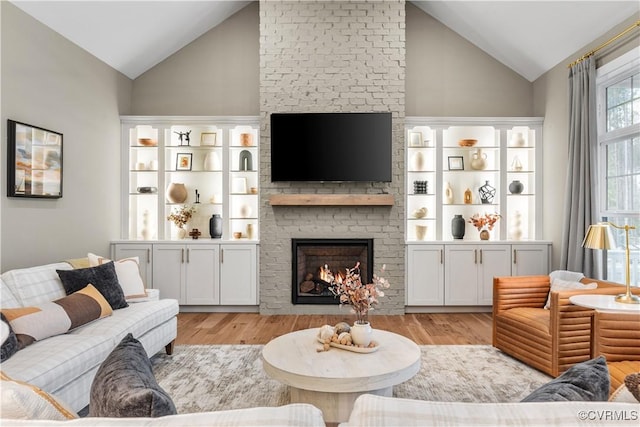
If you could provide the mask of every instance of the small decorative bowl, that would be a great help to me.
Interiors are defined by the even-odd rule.
[[[137,190],[140,193],[146,193],[144,194],[151,193],[156,193],[157,191],[157,187],[138,187]]]
[[[234,231],[233,236],[235,239],[239,239],[242,238],[242,232],[235,232]]]
[[[139,138],[138,141],[139,144],[143,146],[157,146],[157,141],[154,140],[150,138]]]
[[[458,141],[458,145],[462,147],[472,147],[479,141],[476,139],[462,139]]]

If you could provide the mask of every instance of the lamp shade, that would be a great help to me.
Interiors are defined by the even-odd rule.
[[[597,223],[589,226],[585,237],[582,243],[583,247],[591,249],[599,249],[604,250],[615,249],[617,246],[609,225],[605,223]]]

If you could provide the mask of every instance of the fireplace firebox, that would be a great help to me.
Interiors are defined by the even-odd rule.
[[[292,304],[339,304],[339,299],[334,296],[330,289],[330,284],[323,275],[323,271],[326,265],[334,276],[338,274],[344,274],[347,268],[353,268],[359,261],[360,265],[360,272],[363,283],[370,283],[373,278],[373,239],[292,239]]]

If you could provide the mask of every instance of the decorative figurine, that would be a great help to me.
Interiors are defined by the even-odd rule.
[[[185,144],[182,143],[186,141],[186,146],[189,146],[190,144],[190,136],[191,130],[187,131],[189,132],[177,132],[175,131],[173,132],[179,136],[180,146],[181,146],[185,145]]]

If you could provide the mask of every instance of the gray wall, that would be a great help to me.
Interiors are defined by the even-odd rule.
[[[490,56],[411,3],[406,3],[406,116],[468,117],[519,116],[531,116],[533,111],[532,84],[527,80]]]
[[[1,5],[1,116],[2,153],[1,226],[1,270],[37,265],[86,255],[89,251],[108,255],[109,240],[118,236],[119,229],[120,135],[119,115],[129,111],[132,81],[43,25],[8,2],[2,0]],[[63,198],[50,200],[6,198],[6,119],[12,119],[64,133],[63,158]]]
[[[133,86],[132,105],[132,114],[139,115],[215,115],[219,116],[240,115],[258,116],[259,112],[259,28],[258,1],[250,4],[223,22],[136,79]]]
[[[640,15],[636,15],[617,26],[604,35],[568,57],[535,81],[533,85],[534,116],[545,116],[543,131],[544,137],[543,162],[545,173],[543,177],[543,215],[544,219],[543,230],[544,239],[553,241],[553,269],[559,268],[560,262],[562,227],[562,219],[564,215],[564,199],[566,192],[566,167],[568,160],[569,113],[568,82],[568,64],[590,51],[612,37],[616,35],[639,19]],[[640,39],[636,36],[627,43],[619,45],[615,48],[602,51],[601,59],[596,62],[598,67],[627,52],[640,44]]]

